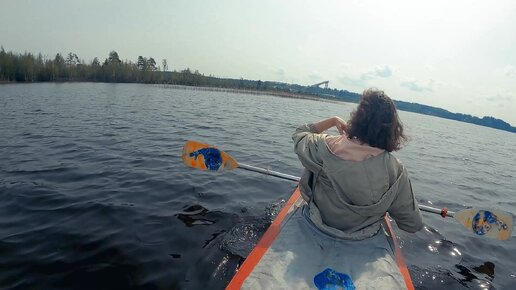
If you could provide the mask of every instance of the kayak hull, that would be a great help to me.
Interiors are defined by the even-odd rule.
[[[342,287],[346,289],[414,289],[411,279],[405,264],[388,218],[385,218],[384,230],[373,237],[362,241],[352,241],[339,239],[328,235],[322,232],[313,225],[310,220],[304,217],[302,207],[305,203],[300,194],[297,188],[257,245],[249,255],[229,284],[226,289],[324,289],[324,287]]]

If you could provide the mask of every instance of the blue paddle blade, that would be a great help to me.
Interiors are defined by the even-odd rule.
[[[220,150],[213,146],[195,141],[190,141],[186,142],[183,148],[182,158],[185,165],[198,169],[205,170],[220,171],[226,169],[234,169],[238,167],[238,162],[228,154],[221,150]]]
[[[467,209],[458,212],[454,214],[455,219],[465,226],[469,231],[481,236],[484,236],[500,240],[505,240],[511,237],[513,226],[513,216],[506,212],[495,210]]]

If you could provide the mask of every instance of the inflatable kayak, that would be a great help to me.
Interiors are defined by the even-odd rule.
[[[228,285],[226,289],[407,289],[414,289],[413,284],[403,258],[388,217],[384,219],[383,229],[373,237],[359,241],[344,240],[333,237],[322,232],[306,218],[303,212],[305,202],[301,196],[297,188],[264,235],[243,263]]]

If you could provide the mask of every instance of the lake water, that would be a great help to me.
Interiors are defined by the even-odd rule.
[[[294,183],[255,173],[238,170],[221,173],[205,172],[185,167],[180,158],[182,146],[189,139],[217,145],[241,162],[299,176],[302,168],[294,153],[290,136],[297,125],[335,115],[347,118],[355,105],[267,96],[175,89],[142,84],[45,83],[0,85],[0,289],[222,289],[296,186]],[[408,168],[419,203],[458,210],[468,207],[494,208],[516,213],[516,134],[474,125],[404,112],[399,112],[412,141],[404,149],[396,154]],[[516,282],[516,239],[501,241],[474,236],[453,220],[425,213],[424,218],[428,228],[413,235],[398,231],[413,280],[418,289],[514,289]]]

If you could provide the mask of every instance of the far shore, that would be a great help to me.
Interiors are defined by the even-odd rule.
[[[256,95],[266,95],[297,99],[303,99],[317,101],[335,103],[353,103],[335,99],[326,98],[319,96],[315,96],[308,94],[303,94],[290,92],[270,90],[252,90],[242,89],[224,88],[214,87],[192,86],[177,85],[167,84],[159,84],[158,86],[167,88],[182,89],[187,90],[210,91],[221,92],[236,93]]]

